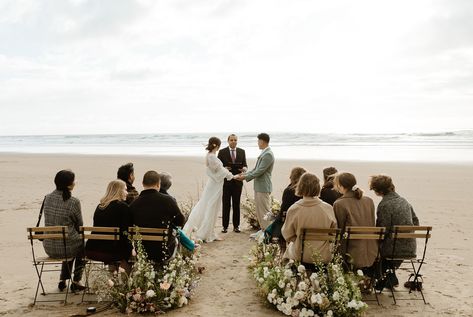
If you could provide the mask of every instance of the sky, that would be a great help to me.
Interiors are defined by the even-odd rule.
[[[473,0],[424,1],[420,0],[373,1],[255,0],[42,0],[0,0],[0,135],[73,134],[247,131],[335,133],[382,133],[447,131],[473,129]]]

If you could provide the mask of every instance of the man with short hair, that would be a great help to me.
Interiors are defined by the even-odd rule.
[[[262,151],[257,160],[255,168],[248,172],[244,173],[237,177],[237,179],[242,180],[244,179],[249,182],[254,179],[254,188],[255,194],[254,194],[256,213],[257,218],[260,226],[263,231],[271,223],[267,220],[264,220],[265,214],[271,210],[270,194],[272,190],[271,174],[274,166],[274,156],[269,145],[270,138],[268,134],[264,133],[261,133],[257,136],[258,140],[258,147]]]
[[[126,203],[129,204],[135,200],[139,195],[139,194],[135,187],[132,185],[135,179],[133,163],[127,163],[127,164],[120,166],[117,172],[117,179],[119,179],[125,182],[127,187],[127,191],[128,193],[126,199]]]
[[[174,253],[176,246],[176,240],[172,233],[172,228],[176,226],[183,227],[185,219],[174,199],[167,195],[159,193],[160,185],[160,175],[155,171],[149,171],[144,174],[143,181],[143,190],[130,206],[133,224],[139,227],[162,228],[169,228],[168,240],[164,248],[162,244],[157,243],[153,241],[143,241],[143,245],[147,253],[149,259],[153,260],[158,263],[162,263],[170,258]]]
[[[230,216],[230,208],[232,205],[233,213],[232,221],[233,223],[234,232],[239,233],[240,231],[240,201],[243,183],[239,180],[233,179],[229,181],[225,179],[224,181],[222,199],[222,225],[223,227],[222,232],[227,234]],[[222,162],[223,166],[227,168],[234,175],[247,171],[246,155],[244,150],[237,147],[238,137],[234,134],[230,134],[227,139],[229,146],[222,149],[218,152],[218,157]]]

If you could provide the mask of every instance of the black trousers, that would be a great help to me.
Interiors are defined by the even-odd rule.
[[[231,205],[233,208],[233,213],[232,222],[234,228],[239,228],[240,224],[240,200],[243,186],[243,182],[235,180],[225,181],[223,188],[222,203],[222,224],[223,228],[228,228],[229,224],[230,215],[230,211]]]

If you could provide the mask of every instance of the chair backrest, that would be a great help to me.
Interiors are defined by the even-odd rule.
[[[424,246],[422,256],[422,263],[424,260],[428,241],[431,237],[432,226],[407,226],[401,225],[403,226],[393,226],[392,236],[393,238],[393,254],[395,254],[396,242],[400,239],[424,239]]]
[[[386,229],[385,227],[363,227],[351,226],[347,226],[345,230],[346,234],[346,240],[377,240],[381,241],[383,240],[385,235]]]
[[[310,241],[317,241],[330,242],[336,245],[339,239],[340,233],[340,229],[336,228],[303,228],[301,236],[301,261],[303,261],[304,256],[304,252],[307,248],[306,244],[310,243]]]
[[[141,240],[144,241],[157,241],[166,242],[168,238],[168,234],[169,230],[168,228],[156,228],[134,227],[129,227],[128,231],[132,238],[133,240],[138,235],[139,235]]]
[[[107,240],[116,241],[120,239],[120,229],[117,227],[89,227],[81,226],[79,230],[79,232],[85,242],[86,238],[88,240]]]
[[[33,240],[42,240],[46,239],[61,240],[65,240],[67,237],[68,230],[67,226],[48,226],[44,227],[28,227],[27,230],[28,234],[28,238],[33,244]]]

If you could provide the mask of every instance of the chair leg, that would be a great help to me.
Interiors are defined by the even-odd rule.
[[[42,291],[42,295],[45,295],[46,294],[42,282],[42,275],[44,266],[44,262],[41,263],[41,268],[42,269],[38,270],[38,263],[35,262],[34,264],[36,272],[37,272],[38,280],[33,304],[34,306],[37,300],[37,296],[39,291],[40,284],[41,285]]]

